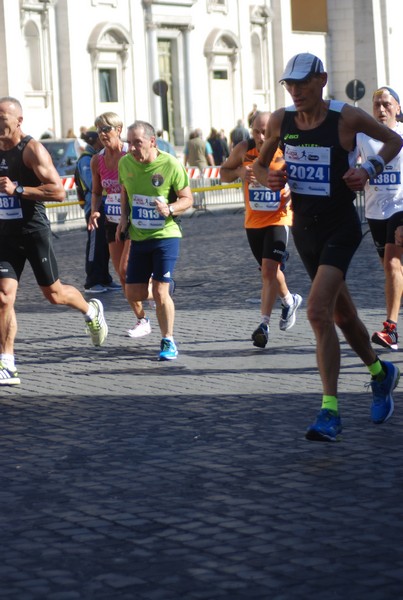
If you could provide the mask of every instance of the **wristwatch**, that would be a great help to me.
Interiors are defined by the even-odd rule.
[[[169,206],[169,212],[172,217],[174,214],[174,208],[172,204],[170,205]]]
[[[24,187],[22,185],[18,184],[15,189],[14,191],[14,195],[21,197],[24,192]]]

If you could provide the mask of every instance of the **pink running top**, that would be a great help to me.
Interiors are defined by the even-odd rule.
[[[114,193],[120,193],[120,185],[118,179],[118,171],[108,169],[105,163],[105,148],[99,152],[98,168],[101,180],[101,184],[104,191],[105,190],[107,194]],[[128,145],[126,141],[123,145],[121,152],[121,157],[128,153]]]
[[[102,188],[106,193],[106,197],[104,202],[106,219],[111,222],[118,223],[120,219],[120,191],[121,187],[118,178],[118,170],[112,170],[108,169],[105,163],[105,150],[103,150],[99,153],[98,166]],[[121,157],[128,153],[128,144],[124,142],[121,152]]]

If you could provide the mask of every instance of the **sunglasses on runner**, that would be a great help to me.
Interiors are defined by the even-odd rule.
[[[108,125],[107,125],[97,128],[98,135],[100,133],[109,133],[115,127]]]

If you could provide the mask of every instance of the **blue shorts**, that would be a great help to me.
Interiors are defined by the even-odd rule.
[[[131,241],[126,278],[126,283],[131,284],[148,283],[151,276],[154,280],[167,283],[171,281],[176,263],[179,255],[180,243],[180,238],[165,238],[142,241]]]

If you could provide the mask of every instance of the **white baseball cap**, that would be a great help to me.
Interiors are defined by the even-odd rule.
[[[292,57],[288,62],[279,83],[286,80],[304,80],[312,74],[319,73],[323,73],[324,69],[322,61],[317,57],[309,53],[301,53]]]

